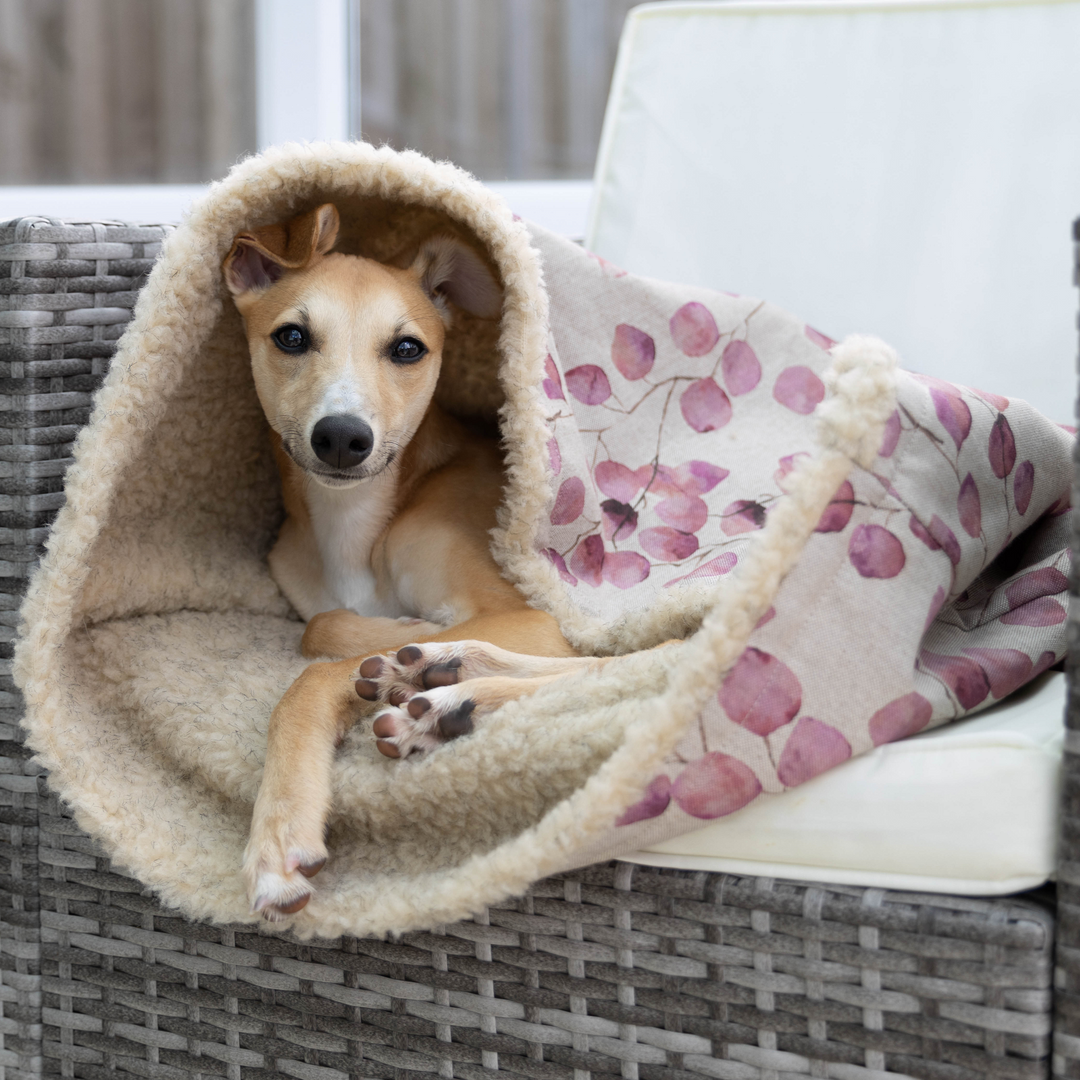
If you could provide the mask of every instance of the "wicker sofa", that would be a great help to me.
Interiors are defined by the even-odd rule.
[[[4,659],[0,740],[0,1076],[304,1078],[308,1080],[429,1074],[478,1080],[500,1070],[545,1080],[616,1076],[632,1080],[773,1080],[796,1075],[867,1080],[898,1074],[936,1080],[1037,1080],[1048,1073],[1080,1078],[1080,832],[1080,742],[1067,744],[1063,847],[1058,886],[1015,897],[984,900],[606,864],[542,880],[523,897],[465,922],[389,941],[346,939],[305,943],[255,927],[195,924],[164,908],[139,883],[113,869],[93,841],[76,827],[19,741],[19,701]],[[71,445],[167,228],[22,219],[0,225],[0,356],[4,364],[4,419],[0,429],[0,594],[8,658],[20,597],[60,501]],[[1069,716],[1080,727],[1080,700],[1073,696]]]

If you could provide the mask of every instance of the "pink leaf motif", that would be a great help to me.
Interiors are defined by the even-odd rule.
[[[729,470],[707,462],[698,460],[691,460],[676,467],[673,471],[674,479],[682,491],[689,495],[699,495],[709,492],[729,475]]]
[[[698,302],[689,302],[678,309],[669,322],[670,331],[675,344],[686,356],[695,357],[705,355],[714,347],[719,339],[719,333],[713,316],[705,306]]]
[[[1068,492],[1059,498],[1046,512],[1046,517],[1054,517],[1059,516],[1067,512],[1071,509],[1071,496]]]
[[[623,590],[633,587],[645,580],[650,575],[651,565],[645,557],[635,552],[609,552],[605,554],[602,572],[603,580]]]
[[[672,786],[672,796],[677,805],[688,815],[701,819],[715,819],[732,813],[751,802],[762,790],[760,782],[750,768],[737,758],[718,752],[712,752],[693,762],[682,771]]]
[[[1044,567],[1024,574],[1006,586],[1005,594],[1011,611],[1038,598],[1058,595],[1068,589],[1068,579],[1064,573],[1054,567]]]
[[[908,373],[912,378],[925,385],[932,388],[936,388],[946,393],[958,394],[959,390],[957,386],[938,377],[917,372],[912,371]]]
[[[629,503],[635,497],[645,481],[641,480],[640,471],[636,472],[621,464],[610,460],[600,462],[596,465],[594,473],[597,485],[602,493],[621,502]]]
[[[888,458],[892,456],[898,443],[902,429],[898,410],[894,410],[887,421],[884,428],[882,443],[878,453],[880,457]]]
[[[961,551],[959,543],[952,531],[937,515],[933,515],[928,529],[912,514],[909,521],[911,532],[925,544],[931,550],[944,550],[954,567],[959,563],[961,556]]]
[[[1042,597],[1012,609],[1001,617],[1000,621],[1005,624],[1035,627],[1042,627],[1058,625],[1066,620],[1067,614],[1065,608],[1058,602],[1047,597]]]
[[[737,500],[727,505],[722,512],[721,529],[725,535],[733,536],[757,530],[763,527],[766,517],[766,510],[762,505],[751,500]]]
[[[870,473],[874,478],[883,488],[888,494],[899,502],[903,503],[903,500],[898,491],[889,479],[879,473]]]
[[[556,475],[561,472],[562,463],[561,454],[557,440],[554,437],[548,440],[547,445],[552,472]]]
[[[1052,651],[1044,651],[1035,662],[1030,677],[1033,679],[1053,666],[1057,661],[1056,654]]]
[[[703,433],[723,428],[732,418],[732,409],[730,401],[727,395],[712,378],[706,377],[690,384],[680,397],[680,409],[685,420],[695,431]]]
[[[956,388],[950,386],[948,390],[932,387],[930,393],[938,419],[952,438],[958,451],[970,431],[972,419],[970,409]]]
[[[924,625],[924,635],[935,620],[943,605],[946,598],[945,588],[939,585],[932,599]]]
[[[1012,470],[1016,457],[1016,451],[1015,440],[1009,423],[1004,414],[999,413],[991,429],[988,446],[988,456],[994,475],[1000,479],[1004,479]]]
[[[750,392],[759,384],[761,376],[761,365],[752,347],[745,341],[736,340],[730,342],[723,350],[721,364],[724,382],[730,395],[737,396]]]
[[[1033,491],[1034,483],[1034,467],[1032,461],[1024,461],[1017,468],[1014,478],[1014,487],[1013,492],[1015,505],[1018,513],[1022,516],[1026,514]]]
[[[560,578],[569,584],[576,587],[578,583],[577,579],[567,568],[564,558],[559,552],[552,548],[548,548],[543,551],[544,556],[554,565],[559,574]]]
[[[551,355],[548,354],[545,361],[545,378],[542,385],[548,399],[565,400],[558,369]]]
[[[765,613],[764,613],[755,625],[755,630],[759,629],[771,621],[775,617],[776,613],[774,606],[770,606]]]
[[[799,365],[786,368],[777,378],[773,390],[773,398],[784,406],[799,414],[810,415],[825,396],[825,388],[820,378],[808,367]]]
[[[570,477],[560,485],[553,508],[550,514],[551,525],[565,525],[571,523],[579,517],[584,509],[585,489],[583,481],[577,477]]]
[[[602,274],[607,277],[612,278],[619,278],[627,275],[628,272],[622,269],[615,264],[592,252],[587,252],[588,257],[595,260],[598,264]]]
[[[793,671],[775,656],[751,646],[746,649],[725,679],[718,693],[718,700],[731,720],[757,735],[765,736],[789,722],[798,712],[802,702],[801,685]]]
[[[612,361],[623,376],[629,380],[640,380],[651,371],[655,360],[655,344],[653,338],[642,330],[628,324],[619,324],[615,330],[611,351]]]
[[[605,556],[603,541],[599,535],[593,534],[583,539],[578,545],[571,557],[570,566],[572,571],[579,579],[592,587],[598,587],[602,581],[602,572]]]
[[[643,466],[635,472],[643,486],[644,484],[648,491],[665,497],[683,493],[683,490],[673,469],[668,466],[659,463],[655,466]]]
[[[696,536],[668,526],[662,526],[643,529],[638,535],[638,541],[643,549],[655,559],[665,562],[676,562],[688,557],[697,550],[699,543]]]
[[[687,574],[672,579],[664,584],[666,588],[685,580],[721,576],[731,571],[738,562],[735,552],[726,552],[703,564],[695,570]]]
[[[887,579],[897,576],[905,566],[906,557],[902,543],[893,533],[878,524],[863,524],[856,527],[849,541],[849,559],[859,574],[867,578]]]
[[[854,492],[850,481],[844,481],[823,513],[814,531],[819,533],[841,532],[847,525],[852,515],[854,507]]]
[[[665,811],[671,800],[671,782],[667,775],[661,774],[653,778],[648,786],[642,799],[627,808],[615,822],[615,826],[626,826],[642,820],[650,819],[658,816]]]
[[[611,388],[606,373],[596,365],[587,364],[573,368],[565,374],[566,384],[572,395],[584,404],[592,406],[601,404],[611,396]]]
[[[807,337],[821,348],[827,351],[836,345],[836,341],[807,324],[804,329]]]
[[[981,667],[973,661],[965,657],[934,653],[923,649],[919,654],[919,665],[925,670],[939,677],[953,692],[962,708],[969,711],[981,703],[990,692],[989,680]]]
[[[801,458],[810,458],[810,454],[806,452],[797,452],[797,453],[780,458],[779,463],[780,467],[774,473],[774,480],[779,488],[786,492],[788,489],[786,482],[787,477],[793,472]]]
[[[638,513],[630,505],[610,498],[601,503],[603,534],[605,539],[615,541],[628,539],[636,529],[638,522]]]
[[[973,538],[978,538],[981,534],[981,501],[977,484],[971,473],[968,473],[961,485],[958,500],[958,512],[961,524],[965,531]]]
[[[1074,438],[1077,434],[1077,430],[1076,426],[1059,423],[1056,425]]]
[[[869,733],[874,745],[878,746],[905,738],[915,734],[924,729],[931,719],[933,711],[931,703],[919,693],[912,692],[887,704],[873,714],[869,722]]]
[[[1012,649],[966,648],[962,652],[974,659],[983,670],[987,677],[992,695],[1000,701],[1031,679],[1033,663],[1026,653]]]
[[[785,745],[778,764],[777,776],[786,787],[795,787],[849,759],[852,753],[850,743],[836,728],[807,716],[799,719]]]
[[[696,496],[681,494],[664,500],[656,505],[656,512],[663,522],[683,532],[696,533],[703,527],[708,518],[708,508],[705,502]]]
[[[994,393],[981,390],[981,389],[970,387],[968,389],[1000,411],[1005,411],[1008,407],[1010,403],[1008,398]]]

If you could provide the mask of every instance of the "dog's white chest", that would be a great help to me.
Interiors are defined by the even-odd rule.
[[[340,607],[351,609],[361,615],[396,617],[406,614],[395,595],[381,593],[371,566],[372,548],[392,516],[395,485],[392,479],[379,477],[369,483],[345,490],[309,489],[308,498],[313,527],[323,566],[323,584]]]

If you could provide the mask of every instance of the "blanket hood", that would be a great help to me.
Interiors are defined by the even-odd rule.
[[[499,419],[509,476],[493,550],[503,570],[583,653],[621,655],[601,673],[568,679],[500,710],[482,729],[417,763],[382,759],[366,723],[352,731],[336,762],[330,862],[291,928],[301,936],[400,932],[461,919],[553,872],[636,849],[785,790],[862,751],[990,703],[1064,653],[1059,604],[1070,438],[1023,404],[898,374],[892,350],[868,337],[836,343],[758,300],[638,279],[514,217],[499,198],[452,165],[362,144],[281,146],[240,164],[199,202],[163,248],[77,446],[62,508],[24,605],[15,676],[26,698],[28,742],[80,822],[117,862],[191,917],[251,922],[238,872],[274,703],[305,665],[297,650],[303,629],[265,567],[282,513],[279,486],[239,319],[222,281],[221,264],[235,235],[333,201],[343,218],[338,250],[390,261],[435,231],[455,233],[483,253],[505,290],[498,324],[455,313],[436,399],[454,414]],[[638,652],[675,636],[686,642],[657,652]]]

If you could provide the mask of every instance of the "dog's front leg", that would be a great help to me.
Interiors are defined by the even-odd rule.
[[[330,804],[331,769],[335,749],[362,710],[354,688],[356,661],[311,664],[289,688],[271,715],[264,773],[253,812],[251,830],[244,858],[243,873],[252,908],[272,922],[302,909],[314,891],[309,879],[321,869],[327,859],[324,830]]]

